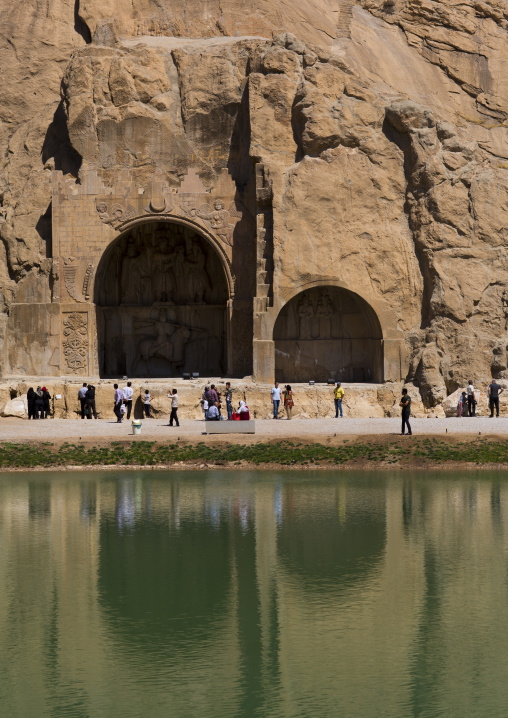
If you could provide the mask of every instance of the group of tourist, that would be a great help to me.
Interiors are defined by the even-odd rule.
[[[474,386],[472,380],[469,380],[466,390],[461,392],[457,408],[457,412],[458,416],[468,417],[472,417],[476,416],[476,407],[478,403]],[[499,417],[499,399],[500,395],[503,391],[503,387],[497,383],[494,378],[487,388],[487,394],[490,412],[490,418],[494,418],[494,411],[496,417]]]
[[[233,390],[230,382],[226,382],[224,390],[221,393],[214,384],[206,386],[200,401],[205,421],[219,421],[225,418],[222,414],[223,397],[226,405],[227,420],[250,420],[250,412],[246,402],[245,392],[244,399],[239,401],[238,409],[233,410]]]
[[[27,396],[28,419],[45,419],[49,417],[51,409],[50,404],[51,396],[46,387],[41,387],[39,385],[35,391],[32,386],[28,389]]]
[[[78,391],[78,397],[81,407],[81,419],[92,419],[92,415],[96,419],[98,418],[96,409],[95,388],[92,384],[87,384],[85,381],[82,386]]]
[[[228,381],[221,392],[214,384],[206,386],[200,400],[201,407],[206,421],[235,420],[250,420],[250,412],[246,402],[245,392],[236,409],[233,405],[233,389]],[[30,388],[27,395],[29,419],[47,418],[50,414],[50,402],[51,396],[44,386],[36,389]],[[280,419],[280,405],[284,407],[287,420],[291,420],[294,403],[294,395],[290,384],[286,384],[282,389],[276,381],[271,391],[271,399],[274,419]],[[122,390],[118,384],[114,383],[114,412],[117,418],[117,423],[121,423],[125,417],[131,419],[133,396],[132,382],[128,381]],[[97,418],[95,399],[95,387],[85,382],[78,392],[78,397],[81,407],[81,418]],[[472,417],[476,416],[477,396],[472,380],[468,382],[466,390],[462,392],[458,404],[458,416],[467,416]],[[413,435],[409,420],[411,411],[411,398],[404,387],[400,402],[402,422],[401,434]],[[499,417],[499,396],[504,390],[494,379],[487,388],[487,394],[489,401],[490,417]],[[333,386],[333,396],[335,412],[335,418],[343,418],[343,402],[345,393],[340,381]],[[178,415],[178,393],[175,388],[167,395],[171,402],[170,426],[180,426]],[[145,418],[151,418],[151,394],[146,388],[142,400]],[[223,411],[224,403],[226,417]]]

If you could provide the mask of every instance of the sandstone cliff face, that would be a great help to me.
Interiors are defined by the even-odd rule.
[[[273,194],[273,246],[267,281],[279,301],[258,311],[257,326],[268,337],[278,312],[294,286],[347,277],[352,290],[366,298],[406,348],[400,358],[408,381],[416,382],[426,406],[434,406],[470,379],[486,381],[489,376],[508,377],[508,186],[506,5],[499,2],[386,1],[289,3],[239,2],[203,3],[107,2],[51,0],[44,16],[35,2],[7,9],[0,39],[0,62],[12,69],[2,89],[0,140],[3,146],[0,281],[4,299],[3,331],[12,298],[35,298],[51,291],[50,173],[54,167],[75,178],[94,167],[106,183],[127,167],[142,184],[157,165],[176,187],[192,166],[206,189],[213,186],[227,166],[247,213],[256,214],[253,162],[263,163]],[[253,273],[246,272],[240,283],[255,295]],[[254,247],[246,241],[241,254],[251,258]]]

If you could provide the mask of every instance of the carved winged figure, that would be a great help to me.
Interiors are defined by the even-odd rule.
[[[224,202],[219,199],[214,201],[213,207],[207,204],[191,210],[191,216],[196,216],[204,220],[209,223],[210,227],[228,246],[232,246],[234,224],[229,221],[231,217],[238,219],[242,217],[242,213],[237,210],[235,202],[231,203],[230,207],[226,211]]]

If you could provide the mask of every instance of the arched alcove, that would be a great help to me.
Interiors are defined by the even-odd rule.
[[[330,379],[352,382],[383,382],[383,356],[382,333],[379,321],[374,311],[359,295],[339,287],[331,286],[318,286],[304,290],[291,299],[281,310],[275,323],[273,335],[275,346],[275,368],[277,380],[291,382],[306,382],[310,380],[324,382]]]
[[[227,303],[229,298],[228,283],[219,255],[210,243],[190,227],[170,222],[151,222],[136,226],[119,237],[106,251],[99,266],[95,286],[95,299],[97,310],[98,356],[100,377],[166,377],[179,376],[184,372],[198,372],[206,377],[224,374],[227,366]]]

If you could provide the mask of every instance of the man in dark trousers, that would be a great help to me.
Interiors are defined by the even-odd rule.
[[[94,419],[98,419],[97,415],[95,397],[95,388],[92,384],[88,384],[88,388],[85,397],[85,403],[89,408],[88,419],[91,419],[93,414]]]
[[[411,397],[409,396],[406,388],[403,388],[402,393],[402,397],[399,405],[401,406],[402,412],[402,425],[401,434],[404,435],[406,426],[408,431],[408,435],[412,435],[411,427],[409,422],[411,403]]]
[[[499,395],[503,392],[503,388],[493,379],[491,383],[488,387],[487,391],[489,398],[490,418],[493,418],[494,414],[494,407],[496,410],[496,417],[499,418]]]

